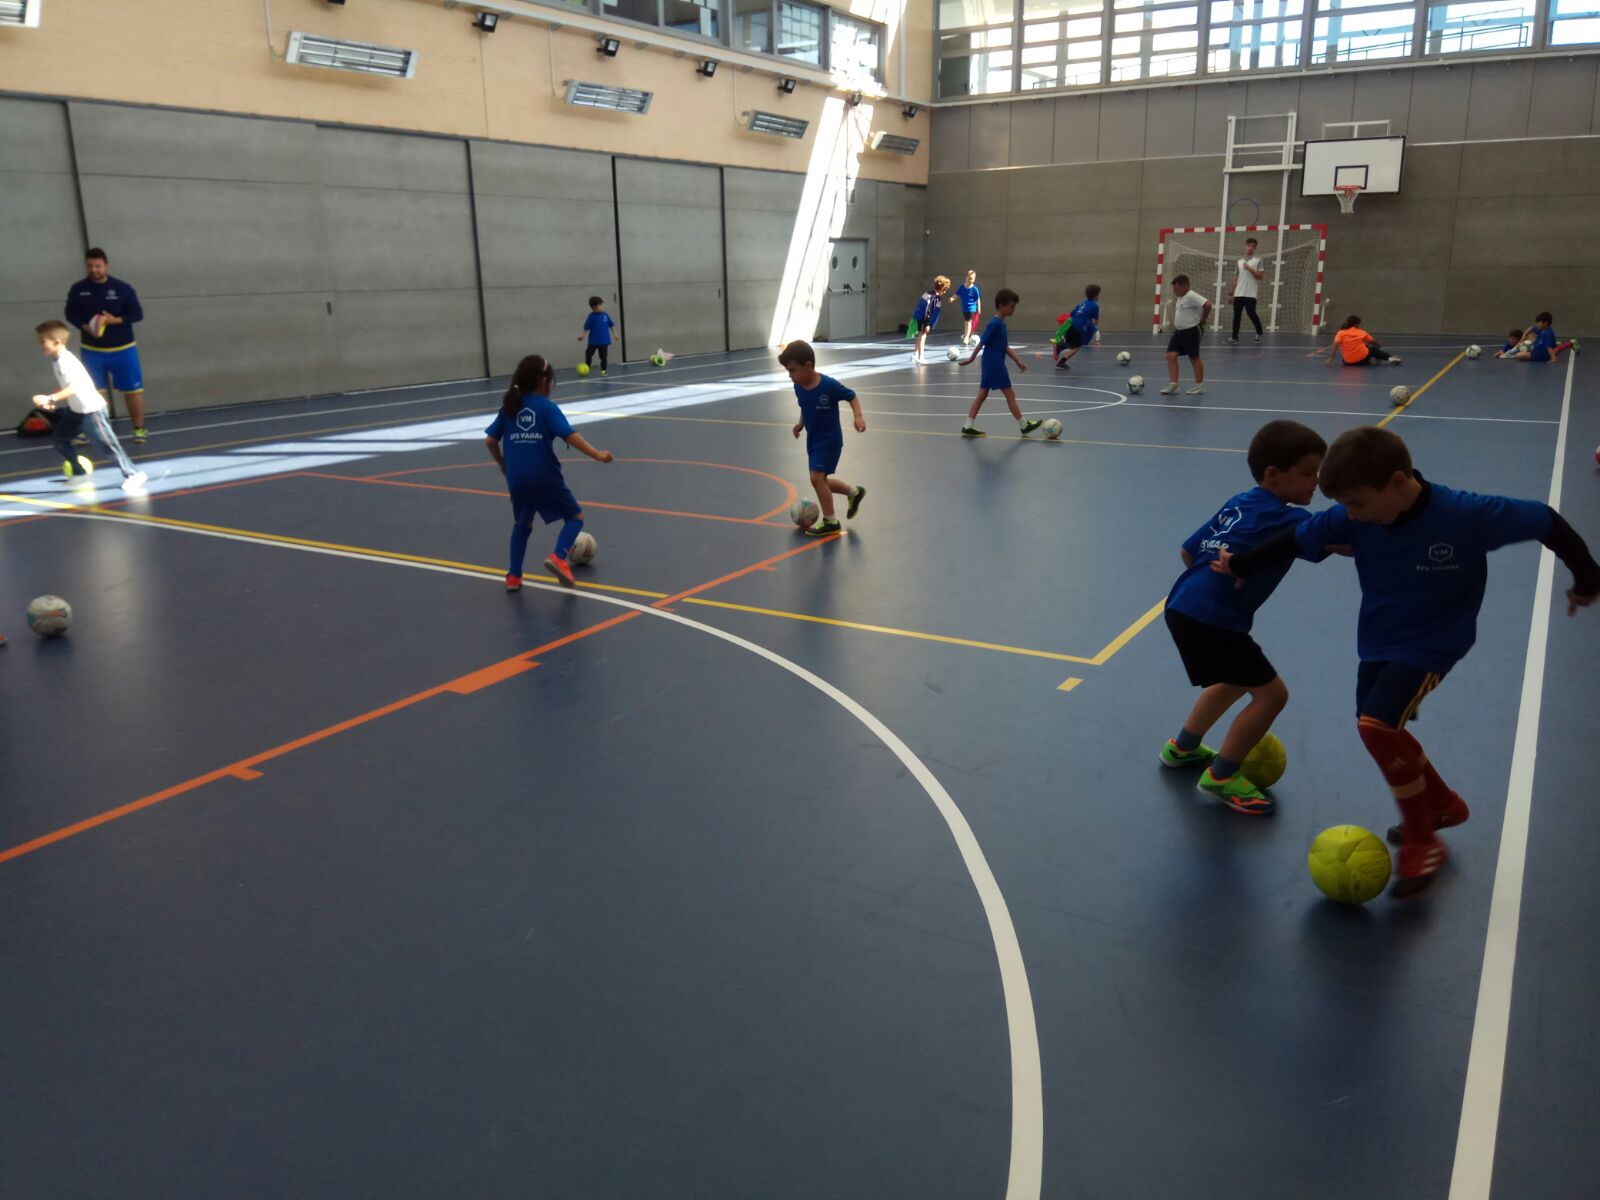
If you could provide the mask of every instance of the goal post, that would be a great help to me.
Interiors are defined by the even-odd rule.
[[[1266,330],[1319,333],[1324,325],[1324,275],[1328,226],[1320,224],[1268,224],[1169,228],[1161,229],[1157,252],[1152,334],[1161,332],[1171,300],[1170,279],[1182,274],[1213,303],[1212,330],[1222,330],[1225,320],[1231,329],[1231,309],[1226,296],[1247,237],[1257,236],[1264,274],[1258,289],[1260,313]]]

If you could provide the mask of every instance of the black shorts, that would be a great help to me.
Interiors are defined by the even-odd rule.
[[[934,328],[935,320],[927,318],[917,319],[917,326],[919,333],[925,334],[929,332]]]
[[[1444,673],[1427,671],[1420,667],[1402,663],[1378,661],[1363,661],[1359,664],[1357,686],[1357,717],[1371,717],[1397,730],[1416,717],[1421,701],[1443,681]]]
[[[1074,349],[1081,348],[1084,343],[1081,333],[1076,326],[1069,324],[1063,332],[1059,345],[1064,349]]]
[[[1176,352],[1181,356],[1193,359],[1199,358],[1202,332],[1201,325],[1185,329],[1174,329],[1167,347],[1168,352]]]
[[[1192,684],[1201,687],[1223,684],[1248,688],[1262,687],[1279,675],[1259,646],[1248,633],[1224,630],[1169,608],[1164,613],[1166,623]]]

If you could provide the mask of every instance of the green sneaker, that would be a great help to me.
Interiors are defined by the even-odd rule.
[[[1198,789],[1238,812],[1248,815],[1268,815],[1276,809],[1274,801],[1266,796],[1243,776],[1238,774],[1223,780],[1216,780],[1209,765],[1198,781]]]
[[[971,425],[962,426],[961,432],[961,436],[973,438],[983,437],[987,435],[975,426]]]
[[[816,524],[806,528],[802,531],[805,536],[820,538],[830,536],[841,532],[841,523],[836,519],[819,519]]]
[[[852,519],[856,516],[865,495],[865,487],[858,485],[849,497],[846,515],[846,519]]]
[[[1178,748],[1175,739],[1168,739],[1160,752],[1159,758],[1162,765],[1171,768],[1183,768],[1193,766],[1206,766],[1217,756],[1217,750],[1203,744],[1191,751],[1184,751]]]
[[[1026,437],[1039,428],[1043,423],[1041,419],[1031,419],[1023,422],[1019,429],[1020,436]]]

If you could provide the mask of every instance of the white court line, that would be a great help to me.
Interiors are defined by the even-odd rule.
[[[666,621],[706,634],[769,661],[817,690],[853,716],[896,757],[904,768],[915,778],[946,823],[980,899],[995,948],[1005,1004],[1010,1048],[1012,1133],[1006,1200],[1037,1200],[1041,1196],[1043,1135],[1042,1076],[1036,1021],[1027,972],[1013,922],[999,885],[965,816],[933,772],[888,726],[851,696],[800,665],[767,648],[726,631],[675,613],[614,597],[579,591],[566,596],[614,606]],[[284,543],[240,534],[140,522],[126,517],[57,510],[59,516],[116,522],[278,548],[456,575],[500,585],[498,577],[459,568],[395,559],[387,556]]]
[[[1541,553],[1502,831],[1495,873],[1449,1200],[1488,1200],[1491,1188],[1507,1049],[1517,947],[1552,602],[1555,556],[1546,548]],[[1548,505],[1559,508],[1576,357],[1569,357]]]

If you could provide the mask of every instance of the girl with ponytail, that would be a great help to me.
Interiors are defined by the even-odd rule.
[[[574,429],[551,397],[555,379],[553,365],[540,355],[531,355],[520,360],[496,417],[486,431],[486,448],[506,478],[514,515],[506,587],[508,591],[520,590],[525,553],[536,515],[547,524],[559,519],[564,523],[544,567],[562,587],[576,586],[566,557],[583,526],[583,513],[565,483],[554,443],[559,439],[598,462],[611,463],[614,457],[609,451],[597,450]]]

